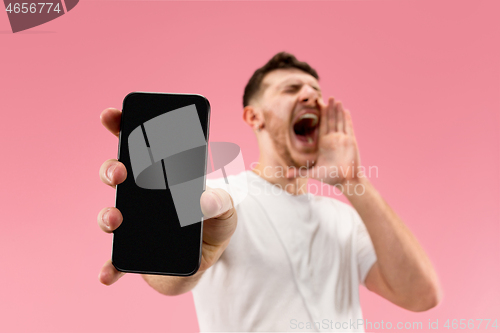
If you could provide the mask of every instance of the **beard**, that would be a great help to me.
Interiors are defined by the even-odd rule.
[[[288,124],[284,121],[280,119],[273,115],[272,111],[268,111],[264,110],[263,114],[267,132],[268,132],[272,141],[274,147],[278,155],[288,167],[300,168],[301,166],[305,166],[306,163],[302,163],[293,158],[289,147],[287,143],[290,129]],[[312,165],[309,161],[307,164]]]

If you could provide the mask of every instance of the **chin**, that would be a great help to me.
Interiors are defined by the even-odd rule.
[[[315,152],[305,153],[293,152],[291,155],[293,161],[296,168],[303,167],[309,168],[313,166],[317,158],[317,153]]]

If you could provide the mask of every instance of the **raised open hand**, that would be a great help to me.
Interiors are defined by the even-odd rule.
[[[342,184],[350,180],[356,179],[360,176],[360,158],[350,113],[347,109],[344,109],[342,103],[330,97],[327,105],[319,98],[318,103],[321,113],[318,148],[318,157],[310,171],[311,178],[319,180],[332,185]]]

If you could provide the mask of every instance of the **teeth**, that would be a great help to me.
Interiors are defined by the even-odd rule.
[[[318,123],[319,119],[315,114],[307,113],[299,117],[299,120],[306,119],[313,119],[312,126],[314,126]]]
[[[313,143],[313,139],[310,137],[306,138],[308,139],[308,143]]]

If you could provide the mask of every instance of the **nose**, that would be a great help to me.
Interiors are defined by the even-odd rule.
[[[305,84],[304,84],[301,90],[299,95],[299,99],[300,103],[305,104],[311,105],[315,105],[316,101],[319,97],[319,95],[318,91],[309,85]]]

